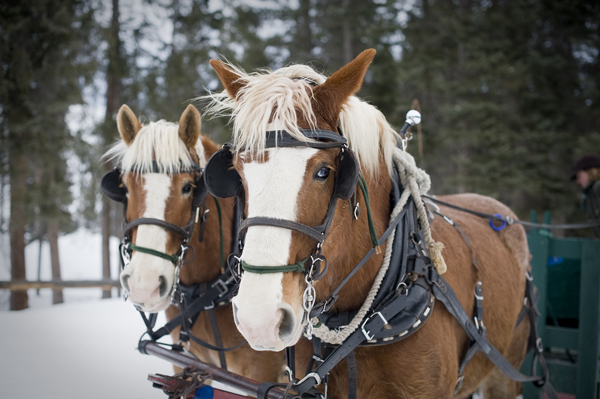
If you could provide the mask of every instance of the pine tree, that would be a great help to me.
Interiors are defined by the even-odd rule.
[[[0,84],[1,123],[3,135],[3,145],[6,150],[1,162],[8,166],[10,185],[10,203],[11,270],[13,279],[25,279],[25,233],[32,230],[33,221],[46,221],[50,229],[53,264],[53,276],[59,277],[60,269],[58,262],[58,232],[68,230],[71,226],[71,217],[65,210],[72,200],[70,195],[65,156],[72,137],[66,126],[65,117],[71,104],[81,103],[81,88],[91,76],[87,56],[89,49],[88,38],[93,26],[91,16],[93,11],[86,2],[78,0],[59,2],[47,0],[38,0],[29,2],[8,1],[0,4],[0,59],[3,67]],[[28,307],[27,291],[14,291],[11,296],[11,310],[18,310]],[[61,296],[57,291],[53,301],[61,301]]]
[[[596,34],[582,28],[581,20],[598,18],[598,7],[593,1],[581,2],[576,8],[572,4],[540,1],[492,2],[436,0],[422,2],[408,14],[410,18],[404,31],[403,57],[400,67],[403,101],[402,108],[406,108],[413,97],[419,98],[423,107],[425,152],[424,165],[432,175],[436,193],[472,191],[493,196],[507,203],[524,215],[530,208],[556,210],[562,218],[575,214],[574,199],[577,191],[568,181],[570,165],[575,158],[576,138],[595,129],[590,123],[593,107],[585,105],[584,81],[595,80],[592,74],[582,73],[582,62],[574,57],[574,48],[584,43],[591,44]],[[597,54],[597,49],[587,48],[591,54]],[[592,69],[593,61],[585,67]]]

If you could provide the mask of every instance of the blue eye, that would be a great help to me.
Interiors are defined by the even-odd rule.
[[[315,178],[317,179],[324,180],[328,177],[330,173],[330,169],[326,167],[323,167],[316,173]]]

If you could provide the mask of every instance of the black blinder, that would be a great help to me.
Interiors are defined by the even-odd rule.
[[[220,198],[229,198],[237,195],[242,186],[241,178],[237,171],[233,168],[233,155],[229,148],[225,147],[212,155],[205,168],[204,179],[208,192],[215,197]]]
[[[115,170],[106,173],[102,178],[100,185],[103,193],[110,199],[117,202],[126,202],[127,197],[126,194],[126,190],[122,183],[121,176],[121,171],[118,169],[113,169]]]
[[[344,149],[340,156],[333,195],[332,196],[332,200],[338,199],[345,200],[349,200],[355,192],[359,175],[359,168],[358,163],[354,154],[350,149]]]

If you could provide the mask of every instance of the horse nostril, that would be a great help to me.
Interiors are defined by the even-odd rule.
[[[294,315],[290,311],[286,309],[281,308],[279,309],[282,313],[282,317],[281,322],[279,328],[279,338],[284,341],[293,333],[294,323]]]
[[[167,285],[165,277],[161,275],[160,277],[159,275],[159,283],[160,281],[159,288],[159,293],[161,298],[165,296],[167,293]]]
[[[128,285],[128,280],[130,277],[130,275],[126,274],[124,274],[121,278],[121,283],[124,289],[128,292],[130,291],[129,284]]]

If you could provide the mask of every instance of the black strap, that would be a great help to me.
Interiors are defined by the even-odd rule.
[[[266,132],[266,137],[265,148],[282,147],[296,147],[305,146],[315,148],[329,148],[342,147],[347,145],[347,140],[340,133],[316,128],[317,129],[299,129],[302,134],[309,139],[320,140],[326,140],[330,142],[317,141],[307,142],[298,140],[290,135],[287,131],[283,130],[271,131]]]
[[[291,381],[295,379],[295,346],[290,346],[292,347],[286,347],[285,350],[286,362],[287,366],[286,371],[288,373],[289,381]]]
[[[320,364],[317,367],[313,372],[308,374],[295,388],[298,392],[305,392],[314,386],[318,385],[325,377],[341,360],[345,358],[357,347],[365,340],[370,339],[381,330],[388,320],[389,320],[405,308],[407,301],[407,296],[397,294],[382,306],[380,310],[373,313],[363,321],[361,328],[357,329]]]
[[[310,318],[316,317],[320,314],[329,310],[337,300],[339,292],[343,287],[375,253],[376,249],[372,247],[369,251],[353,269],[324,300],[314,305],[310,314]],[[406,207],[397,215],[380,238],[379,237],[379,242],[384,242],[387,238],[400,222],[406,212]]]
[[[124,236],[127,236],[131,229],[140,225],[147,224],[156,225],[172,231],[180,235],[185,238],[189,239],[191,235],[190,231],[193,226],[194,222],[194,215],[192,215],[190,223],[182,228],[175,225],[167,222],[163,220],[152,218],[140,218],[136,219],[131,222],[127,223],[124,227]]]
[[[207,310],[209,320],[210,322],[214,337],[216,346],[222,348],[224,347],[221,337],[215,314],[214,308]],[[218,354],[220,363],[220,367],[227,370],[227,365],[225,355],[225,351],[219,349]]]
[[[481,217],[489,220],[496,221],[505,222],[509,224],[517,223],[527,227],[542,229],[579,229],[600,226],[600,219],[596,219],[586,223],[568,224],[549,224],[528,222],[507,217],[501,217],[477,211],[457,206],[440,200],[433,196],[423,195],[422,196],[432,201],[444,206]]]
[[[355,356],[352,350],[346,357],[347,368],[348,372],[348,399],[357,399],[357,368]]]
[[[229,271],[225,275],[221,275],[210,283],[205,283],[206,288],[201,290],[200,285],[180,287],[184,302],[181,307],[181,313],[172,319],[159,329],[155,331],[149,331],[148,334],[155,341],[168,334],[177,327],[184,324],[193,326],[200,312],[214,308],[219,301],[223,301],[232,295],[232,291],[237,284]],[[222,350],[229,351],[241,346],[241,343],[232,348],[218,348],[198,339],[199,344],[209,349],[221,351]],[[190,329],[182,328],[181,332],[184,339],[195,338],[191,333]],[[192,299],[196,294],[197,289],[203,291],[197,298],[193,299],[190,305],[187,305],[187,301]]]
[[[504,357],[479,331],[474,325],[458,300],[453,290],[441,276],[432,270],[433,291],[436,298],[442,302],[450,313],[454,316],[470,338],[488,358],[497,367],[506,375],[513,380],[519,382],[532,382],[539,386],[544,386],[545,391],[551,399],[558,399],[548,379],[547,366],[543,357],[543,348],[537,350],[537,352],[534,356],[534,369],[537,362],[541,365],[544,370],[544,376],[525,376],[513,367]],[[537,335],[537,330],[534,323],[532,323],[532,334]],[[541,342],[538,337],[538,342]]]
[[[300,223],[287,220],[267,217],[251,217],[242,221],[239,228],[240,231],[244,231],[253,226],[272,226],[297,231],[309,237],[317,242],[322,242],[325,236],[324,233],[316,229]]]

